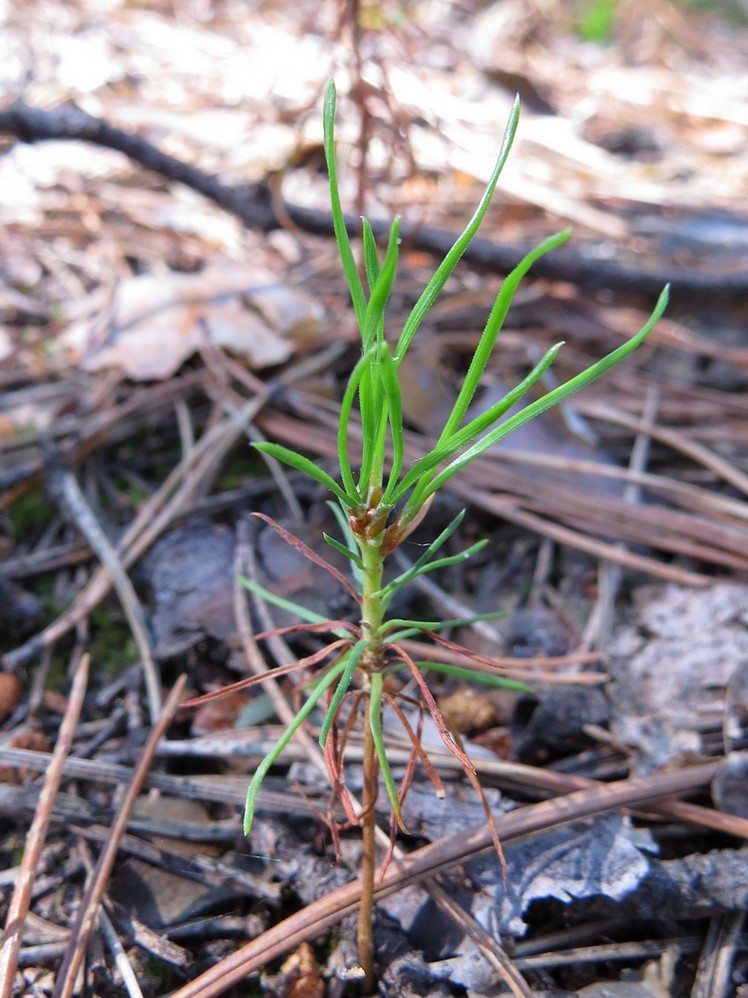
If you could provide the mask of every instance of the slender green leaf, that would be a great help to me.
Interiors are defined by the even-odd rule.
[[[422,567],[426,565],[437,551],[445,544],[458,528],[465,516],[465,510],[461,510],[453,519],[410,567],[381,590],[380,595],[389,591],[393,586],[400,587],[418,575]]]
[[[397,215],[391,225],[386,253],[375,284],[371,292],[365,315],[363,335],[363,345],[366,350],[373,342],[375,336],[380,343],[383,339],[385,309],[390,296],[397,268],[399,247],[399,235],[400,219]]]
[[[364,320],[364,325],[359,331],[364,352],[371,346],[374,338],[380,340],[384,334],[384,311],[380,309],[376,315],[376,305],[372,306],[372,299],[380,281],[381,271],[376,240],[371,226],[367,218],[362,217],[362,230],[364,253],[364,261],[369,291],[369,295]]]
[[[250,832],[256,805],[256,797],[262,783],[269,770],[281,754],[303,722],[312,711],[321,697],[330,686],[343,672],[345,665],[338,662],[325,673],[313,688],[307,700],[281,735],[276,743],[260,763],[253,776],[247,791],[243,828],[245,837]]]
[[[450,664],[432,661],[419,661],[415,663],[419,669],[425,671],[434,671],[452,676],[459,679],[477,683],[494,688],[508,689],[520,692],[531,692],[531,687],[519,681],[503,676],[495,675],[467,667],[454,666]],[[387,668],[386,672],[398,671],[407,668],[406,663],[395,663]]]
[[[325,624],[329,618],[321,615],[296,602],[278,595],[257,582],[241,575],[239,579],[242,585],[250,591],[272,605],[298,616],[301,620],[311,624]],[[334,634],[339,637],[346,637],[348,633],[337,629]]]
[[[335,235],[345,276],[347,281],[359,328],[363,330],[366,307],[366,300],[351,247],[339,195],[334,144],[334,130],[336,99],[335,83],[330,79],[325,95],[323,115],[324,148],[328,171],[332,213]]]
[[[344,664],[344,669],[330,703],[320,730],[319,739],[320,747],[324,750],[327,739],[342,701],[347,692],[366,646],[367,642],[359,639],[350,649],[340,661]]]
[[[352,506],[356,505],[359,500],[357,495],[348,495],[337,483],[332,477],[320,468],[312,461],[304,456],[281,445],[270,442],[260,442],[252,444],[256,449],[278,460],[303,473],[315,481],[323,485],[331,491],[342,501]]]
[[[437,633],[445,629],[468,627],[478,622],[502,619],[506,617],[506,611],[497,611],[489,613],[475,615],[465,618],[449,618],[432,621],[413,620],[402,618],[389,618],[383,623],[380,633],[387,636],[388,643],[394,644],[401,640],[426,633]]]
[[[373,465],[378,458],[381,462],[381,455],[377,455],[376,451],[383,401],[383,393],[380,380],[374,369],[376,365],[376,347],[370,347],[365,354],[358,389],[359,409],[361,424],[361,434],[362,446],[358,489],[361,495],[365,494],[371,479]]]
[[[402,828],[401,812],[396,785],[390,768],[383,736],[381,716],[382,706],[383,678],[381,673],[372,673],[371,678],[371,683],[369,695],[369,723],[385,787],[389,798],[393,813],[398,823]]]
[[[388,494],[394,489],[403,467],[404,455],[404,436],[401,392],[396,368],[387,343],[383,342],[380,347],[380,375],[387,403],[387,411],[390,428],[392,448],[392,459],[389,476],[389,482],[382,499],[383,504],[389,502]]]
[[[507,159],[515,136],[519,119],[520,106],[518,97],[514,104],[505,129],[501,150],[487,187],[475,212],[465,229],[455,242],[417,302],[406,321],[395,351],[395,363],[399,366],[423,320],[430,310],[479,227],[487,210],[500,175]]]
[[[332,501],[328,501],[328,505],[334,515],[343,535],[347,549],[352,551],[356,549],[358,545],[354,534],[351,528],[348,516],[348,510],[339,504]],[[359,566],[356,562],[352,561],[352,573],[359,592],[363,592],[363,563]]]
[[[347,547],[326,532],[323,532],[323,538],[330,547],[342,554],[354,564],[359,569],[363,570],[363,565],[361,557],[359,553]]]
[[[348,456],[348,431],[351,412],[360,387],[361,380],[367,367],[371,365],[371,356],[369,352],[360,358],[350,375],[341,403],[338,425],[338,437],[337,444],[339,465],[341,474],[341,480],[347,495],[356,497],[354,502],[343,502],[349,509],[359,504],[363,499],[356,485]]]
[[[291,613],[295,614],[308,623],[319,624],[326,622],[328,618],[315,612],[300,604],[278,595],[259,583],[244,576],[239,576],[240,580],[243,586],[253,593],[272,605]]]
[[[383,480],[386,445],[390,417],[390,408],[385,394],[388,386],[384,383],[382,375],[383,364],[390,356],[384,337],[384,318],[386,305],[390,295],[397,267],[399,228],[399,217],[392,222],[386,254],[367,306],[362,339],[364,350],[376,349],[369,371],[363,374],[359,390],[362,427],[363,449],[360,485],[362,490],[367,481],[370,489],[380,489]],[[401,419],[398,412],[395,418]]]
[[[389,411],[382,378],[382,363],[381,359],[382,347],[387,347],[382,340],[372,345],[373,357],[371,367],[372,403],[373,415],[371,423],[368,427],[362,422],[362,434],[366,444],[366,456],[371,458],[362,463],[361,478],[361,490],[364,491],[364,483],[368,481],[368,495],[381,494],[387,448],[387,440],[389,424]],[[369,472],[364,480],[364,471]]]
[[[364,252],[364,263],[370,295],[377,283],[380,271],[380,267],[376,241],[373,231],[368,219],[362,216],[362,237]]]
[[[387,607],[395,593],[408,582],[415,578],[438,569],[461,563],[471,557],[486,546],[488,541],[483,539],[456,554],[436,559],[420,566],[415,573],[411,570],[398,577],[381,590],[383,604]]]
[[[413,509],[418,509],[423,500],[422,496],[428,483],[430,473],[439,465],[450,458],[496,422],[507,411],[523,397],[526,393],[546,372],[563,344],[559,343],[550,348],[527,376],[513,389],[486,411],[458,430],[440,446],[436,446],[413,465],[398,485],[392,497],[393,502],[398,502],[410,488],[415,489],[411,502]]]
[[[421,503],[440,488],[465,466],[512,432],[539,415],[562,402],[589,384],[606,371],[617,364],[641,344],[661,316],[668,302],[669,286],[663,290],[653,313],[643,328],[633,337],[623,345],[589,368],[523,409],[482,438],[452,462],[431,481],[424,494],[420,498]]]
[[[484,412],[456,431],[454,435],[448,441],[453,448],[459,449],[468,444],[495,423],[525,395],[529,389],[541,379],[553,362],[560,349],[564,344],[560,342],[551,347],[524,379],[504,396]]]
[[[567,229],[548,238],[526,255],[507,277],[503,283],[470,364],[457,398],[439,439],[437,446],[452,436],[467,412],[492,353],[498,336],[520,282],[534,263],[542,256],[563,244],[569,237],[571,230]]]

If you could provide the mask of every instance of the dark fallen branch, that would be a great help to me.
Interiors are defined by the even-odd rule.
[[[0,134],[11,135],[26,143],[50,140],[68,140],[83,141],[122,152],[133,161],[171,181],[182,183],[201,194],[241,220],[248,227],[268,231],[282,227],[267,183],[230,185],[203,171],[161,151],[146,139],[115,127],[71,104],[48,110],[30,107],[21,100],[0,111]],[[712,273],[669,265],[645,269],[629,266],[617,260],[592,258],[582,251],[564,247],[540,259],[532,268],[538,276],[567,281],[589,289],[603,288],[647,294],[659,293],[665,283],[671,283],[675,297],[696,296],[700,297],[743,298],[748,294],[748,272]],[[531,247],[515,245],[501,246],[488,239],[475,238],[463,258],[477,269],[508,273]],[[407,247],[443,257],[451,247],[454,235],[442,230],[414,225],[403,220],[400,232]],[[282,211],[296,226],[308,233],[330,237],[333,232],[330,212],[284,202]],[[372,225],[377,237],[386,235],[390,226],[385,220],[373,220]],[[348,215],[345,220],[352,235],[359,231],[359,219]]]
[[[135,162],[169,180],[181,183],[200,193],[243,221],[246,226],[267,231],[278,227],[279,223],[272,207],[268,188],[263,185],[229,186],[205,172],[161,151],[151,143],[139,136],[114,127],[71,104],[48,110],[36,109],[19,100],[0,112],[0,133],[12,135],[26,143],[53,140],[81,141],[119,151]]]

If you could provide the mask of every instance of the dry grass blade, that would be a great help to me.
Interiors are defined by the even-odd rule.
[[[668,581],[675,582],[685,586],[702,587],[713,583],[714,579],[709,576],[660,562],[653,558],[618,549],[614,544],[596,540],[579,531],[552,522],[548,519],[524,509],[520,500],[513,497],[476,490],[460,482],[451,483],[451,490],[462,498],[475,503],[478,507],[541,535],[589,554],[598,559],[609,562]],[[666,538],[661,537],[660,541],[662,547]]]
[[[456,736],[450,731],[429,688],[416,664],[401,647],[393,646],[393,650],[404,660],[419,689],[422,698],[435,724],[440,737],[447,748],[459,761],[466,776],[471,784],[483,807],[494,847],[501,864],[504,881],[507,877],[507,866],[501,842],[494,818],[472,761],[459,743]]]
[[[110,836],[102,852],[81,904],[71,935],[70,943],[57,976],[53,998],[68,998],[72,995],[100,904],[113,867],[120,839],[124,833],[131,810],[143,786],[158,745],[180,704],[186,683],[184,674],[176,683],[165,704],[157,724],[152,730],[144,747],[142,755],[110,831]]]
[[[643,425],[641,421],[627,415],[620,410],[601,402],[586,401],[582,404],[585,414],[618,423],[631,429],[638,433],[644,433],[652,438],[666,444],[706,468],[744,494],[748,496],[748,477],[731,463],[710,449],[689,438],[687,434],[654,425],[650,426]]]
[[[65,762],[73,743],[74,733],[83,704],[88,679],[89,655],[83,654],[75,670],[70,695],[60,728],[56,745],[49,762],[33,821],[27,834],[23,857],[15,887],[11,897],[0,952],[0,997],[11,998],[17,958],[21,943],[25,918],[28,912],[37,865],[39,861],[53,811],[55,799],[64,770]]]
[[[444,798],[445,794],[444,787],[440,778],[430,760],[427,752],[423,747],[421,735],[422,721],[422,711],[419,716],[419,729],[417,733],[413,731],[411,724],[397,701],[392,695],[385,693],[384,699],[393,710],[406,733],[411,744],[411,755],[408,761],[406,775],[403,781],[401,792],[401,804],[404,799],[407,786],[412,778],[412,769],[417,759],[422,765],[427,776],[434,788],[437,797]]]
[[[432,637],[436,645],[414,639],[405,639],[397,644],[419,658],[471,668],[480,673],[491,675],[503,675],[520,681],[549,684],[598,684],[606,681],[605,675],[600,673],[564,671],[563,675],[554,675],[553,670],[560,669],[568,670],[569,666],[602,662],[606,656],[599,652],[579,652],[561,656],[535,656],[528,658],[517,658],[504,656],[488,657],[471,652],[462,646],[436,633]]]
[[[226,697],[255,685],[267,682],[263,676],[250,676],[205,694],[184,701],[182,708],[191,709]],[[273,678],[279,678],[298,670],[303,666],[297,662],[286,666],[278,666],[273,671]]]
[[[319,555],[297,537],[285,529],[271,517],[256,511],[253,515],[267,524],[280,535],[287,544],[313,563],[317,565],[334,578],[357,603],[361,603],[361,597],[348,579],[325,559]]]

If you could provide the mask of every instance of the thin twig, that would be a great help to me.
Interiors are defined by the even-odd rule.
[[[605,561],[600,567],[598,575],[598,597],[580,642],[580,649],[601,648],[606,646],[612,629],[614,604],[623,576],[622,567]],[[649,457],[650,441],[649,429],[654,425],[659,401],[659,390],[651,386],[647,393],[642,420],[644,429],[637,434],[630,454],[629,471],[640,474],[644,472]],[[641,487],[633,478],[626,481],[623,494],[623,501],[637,506],[641,497]],[[616,545],[623,550],[626,545],[623,541]]]
[[[358,915],[358,952],[364,974],[364,986],[369,992],[375,987],[373,920],[375,878],[376,870],[376,834],[377,828],[375,807],[377,797],[379,769],[371,724],[364,722],[363,788],[362,803],[363,812],[360,819],[362,848],[361,885],[361,896]]]
[[[178,395],[174,405],[180,441],[183,456],[188,455],[195,445],[194,432],[190,412],[183,395]]]
[[[15,886],[9,905],[0,953],[0,997],[10,998],[13,987],[13,979],[22,938],[24,922],[28,912],[36,870],[53,812],[55,799],[64,770],[64,765],[73,743],[74,733],[83,704],[88,677],[89,657],[85,652],[75,668],[71,689],[54,751],[50,757],[34,818],[27,834],[23,857]]]
[[[59,492],[67,513],[84,536],[110,576],[137,646],[144,678],[151,722],[155,723],[161,710],[162,698],[160,675],[154,660],[144,611],[115,546],[110,542],[84,495],[74,474],[68,470],[60,477]]]
[[[98,910],[98,920],[102,935],[114,959],[115,965],[119,971],[123,983],[129,998],[143,998],[143,993],[140,987],[135,971],[103,905]]]
[[[518,966],[525,970],[571,966],[578,967],[585,963],[606,963],[610,961],[640,961],[659,958],[670,949],[681,955],[700,952],[701,940],[695,936],[686,936],[672,939],[628,942],[624,943],[620,942],[533,953],[528,957],[517,956],[516,961]],[[521,950],[522,944],[517,948]]]
[[[119,129],[71,104],[49,109],[35,108],[19,100],[0,110],[0,134],[13,135],[28,143],[55,139],[80,141],[118,150],[134,161],[170,180],[187,185],[240,219],[246,225],[266,232],[281,226],[266,183],[230,185],[190,164],[169,155],[138,135]],[[746,293],[746,275],[739,267],[734,273],[665,264],[659,267],[625,266],[618,257],[608,260],[571,249],[563,249],[537,260],[533,268],[537,275],[547,278],[575,282],[588,289],[601,287],[656,294],[669,282],[674,292],[699,293],[702,299],[711,295],[721,302],[728,298],[744,300]],[[490,239],[476,237],[463,254],[464,261],[488,271],[510,273],[527,247],[494,243]],[[435,254],[442,260],[454,242],[454,234],[442,230],[403,222],[400,237],[415,249]],[[332,236],[333,228],[331,213],[304,205],[283,203],[283,212],[299,228],[312,234]],[[390,226],[384,219],[373,219],[371,223],[375,236],[386,236]],[[345,218],[346,227],[352,234],[360,230],[360,217],[351,215]]]
[[[166,773],[154,772],[148,774],[145,785],[149,787],[181,798],[239,805],[243,803],[246,795],[246,780],[241,777],[214,777],[208,778],[178,777]],[[69,757],[64,764],[64,776],[109,784],[129,784],[133,776],[132,767],[99,761]],[[0,759],[4,764],[45,773],[51,758],[48,753],[0,745]],[[281,813],[304,814],[312,809],[294,794],[263,789],[257,797],[266,808],[273,808]],[[252,754],[263,755],[265,750],[264,745]],[[33,789],[23,790],[24,797],[33,795]],[[165,755],[162,745],[158,754]]]
[[[129,998],[143,998],[137,978],[118,936],[102,903],[96,915],[96,926],[100,931],[104,941],[114,959],[115,965],[118,969]],[[77,845],[77,851],[80,856],[88,878],[93,878],[95,869],[95,865],[88,844],[79,837]]]
[[[143,786],[158,745],[173,717],[183,697],[187,677],[183,675],[178,679],[167,700],[157,723],[151,731],[110,831],[110,837],[101,854],[94,875],[82,900],[76,921],[71,933],[71,941],[57,976],[53,998],[71,998],[100,903],[107,885],[114,863],[120,839],[125,831],[132,808]]]

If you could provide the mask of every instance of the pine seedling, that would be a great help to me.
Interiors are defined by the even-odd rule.
[[[399,219],[393,220],[384,254],[380,256],[370,223],[362,218],[363,281],[356,264],[340,201],[334,147],[336,89],[330,82],[324,102],[324,143],[336,239],[361,339],[361,350],[342,398],[337,439],[338,474],[335,478],[309,457],[274,442],[259,443],[254,446],[322,485],[332,493],[341,537],[325,537],[330,546],[350,560],[352,582],[288,534],[287,539],[333,575],[354,598],[359,608],[357,621],[328,621],[246,579],[246,586],[268,602],[293,610],[309,631],[329,635],[329,643],[320,651],[293,664],[307,676],[299,691],[301,705],[294,720],[255,771],[247,793],[244,832],[250,833],[259,786],[294,734],[318,706],[325,713],[318,733],[332,783],[351,822],[361,825],[364,845],[362,901],[359,924],[360,959],[369,982],[373,974],[372,913],[375,865],[375,808],[380,776],[390,804],[392,835],[402,823],[401,805],[418,761],[422,764],[441,796],[443,789],[420,741],[423,712],[430,714],[447,749],[456,756],[483,803],[499,857],[503,858],[495,826],[472,763],[442,717],[425,676],[434,671],[496,687],[527,688],[490,660],[461,649],[474,668],[414,659],[402,644],[406,638],[428,635],[438,643],[449,644],[439,632],[459,622],[394,619],[387,615],[395,596],[417,577],[467,559],[485,545],[481,541],[456,554],[444,554],[445,546],[463,521],[461,512],[424,550],[414,563],[385,583],[385,563],[423,519],[435,494],[466,466],[524,424],[572,396],[630,354],[642,343],[666,308],[669,290],[665,287],[649,320],[635,336],[588,369],[504,418],[544,376],[563,344],[554,345],[515,388],[477,417],[469,411],[515,293],[523,277],[540,257],[566,242],[569,229],[550,236],[525,256],[503,282],[451,411],[434,446],[410,465],[406,459],[399,369],[424,320],[482,222],[515,137],[519,115],[518,100],[511,111],[496,165],[478,208],[420,296],[394,342],[385,336],[385,313],[397,270]],[[354,807],[344,783],[345,744],[358,718],[362,716],[364,729],[364,784],[361,810]],[[400,720],[411,746],[410,760],[398,787],[389,762],[381,723],[385,706]],[[415,698],[401,698],[391,691],[388,676],[402,671],[414,682]],[[415,702],[420,711],[415,731],[404,709]]]

